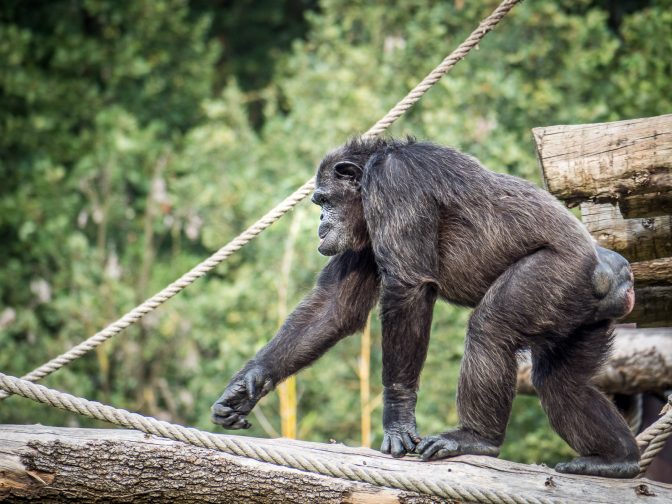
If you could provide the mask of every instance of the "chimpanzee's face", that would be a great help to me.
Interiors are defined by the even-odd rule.
[[[332,256],[350,250],[361,250],[369,241],[368,233],[364,216],[360,187],[362,169],[356,161],[347,159],[342,152],[338,151],[329,155],[321,162],[317,175],[317,184],[312,201],[321,207],[320,225],[318,229],[319,242],[318,251],[325,256]]]

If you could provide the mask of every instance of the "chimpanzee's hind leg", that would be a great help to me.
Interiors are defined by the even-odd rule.
[[[442,458],[464,454],[472,454],[496,456],[503,441],[515,391],[517,368],[516,351],[529,340],[529,334],[537,334],[544,331],[549,324],[554,327],[560,323],[552,302],[559,297],[554,293],[563,288],[562,280],[569,275],[561,275],[563,258],[552,251],[542,249],[520,260],[505,272],[494,282],[472,314],[469,323],[457,394],[457,407],[461,426],[454,430],[423,438],[415,450],[426,460]]]
[[[612,325],[610,321],[604,321],[582,326],[565,340],[543,349],[533,348],[533,382],[552,426],[560,435],[580,456],[572,461],[556,465],[556,470],[560,472],[619,478],[630,478],[638,475],[640,454],[635,440],[626,423],[612,403],[589,382],[608,352],[611,341]]]

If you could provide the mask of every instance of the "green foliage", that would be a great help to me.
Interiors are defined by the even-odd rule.
[[[263,2],[266,8],[253,12],[245,1],[187,3],[183,0],[6,2],[0,8],[0,351],[0,371],[19,376],[96,332],[225,244],[307,178],[325,152],[374,123],[469,32],[499,2],[445,2],[417,0],[396,3],[324,0],[315,9],[312,2]],[[539,180],[529,128],[549,124],[594,122],[670,112],[672,21],[670,0],[655,0],[643,9],[629,6],[616,26],[613,21],[613,1],[523,2],[476,50],[390,130],[393,135],[409,134],[456,146],[478,157],[492,169]],[[45,380],[52,387],[209,430],[209,408],[232,374],[273,335],[284,315],[308,291],[325,260],[315,252],[316,209],[306,202],[205,278],[90,355]],[[299,433],[303,439],[359,442],[357,358],[360,340],[354,335],[299,375]],[[422,433],[439,432],[457,421],[454,398],[468,312],[440,303],[435,310],[433,337],[420,392],[418,419]],[[571,452],[551,430],[535,398],[517,398],[502,456],[515,460],[552,463]],[[91,425],[86,420],[12,398],[0,405],[0,421]],[[380,393],[380,325],[374,321],[372,398]],[[271,393],[259,408],[278,431],[277,397]],[[381,441],[379,408],[374,413],[374,444]],[[253,417],[251,435],[268,435]],[[278,274],[289,265],[289,277]]]

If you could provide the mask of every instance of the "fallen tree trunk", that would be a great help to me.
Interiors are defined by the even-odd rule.
[[[0,502],[22,502],[29,500],[44,502],[207,502],[388,503],[460,502],[427,497],[419,494],[328,477],[237,457],[131,431],[59,428],[0,425]],[[294,441],[258,439],[258,443],[280,449],[295,456],[319,454],[325,463],[354,462],[384,470],[392,477],[397,473],[416,475],[482,491],[515,493],[525,498],[549,501],[606,503],[634,501],[638,496],[647,495],[646,502],[654,504],[672,501],[672,486],[645,480],[615,480],[559,474],[543,466],[528,466],[485,457],[461,457],[448,461],[426,463],[414,458],[394,459],[372,450]]]
[[[672,388],[672,329],[655,328],[647,329],[640,329],[618,328],[615,335],[613,351],[601,372],[596,376],[594,383],[602,390],[608,393],[624,394],[628,395],[645,392],[654,393],[662,393]],[[536,394],[531,379],[532,367],[529,354],[523,354],[519,360],[518,379],[518,393],[527,394]]]

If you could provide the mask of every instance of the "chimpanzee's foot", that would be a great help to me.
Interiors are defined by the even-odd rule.
[[[468,431],[458,429],[437,435],[424,437],[416,448],[416,452],[420,454],[424,460],[434,460],[466,454],[493,456],[499,455],[499,447],[490,441]]]
[[[577,458],[569,462],[556,464],[555,470],[562,473],[567,473],[605,477],[612,478],[632,478],[638,475],[640,469],[638,460],[630,460],[608,461],[601,457],[597,456],[586,456]]]

